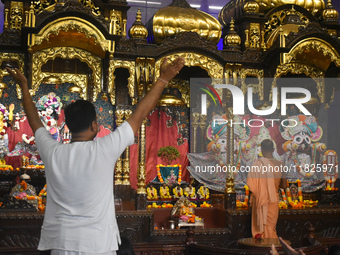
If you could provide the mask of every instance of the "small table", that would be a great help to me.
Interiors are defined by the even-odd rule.
[[[178,227],[179,229],[183,227],[201,228],[204,228],[204,222],[200,222],[190,223],[182,221],[179,221],[178,223]]]

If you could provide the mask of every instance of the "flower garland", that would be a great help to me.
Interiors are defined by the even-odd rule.
[[[242,202],[238,200],[236,202],[236,208],[242,208],[246,209],[248,208],[249,194],[249,188],[246,184],[244,187],[245,191],[245,198],[243,202]]]
[[[23,134],[22,137],[22,139],[26,144],[33,145],[35,144],[35,138],[33,135],[32,137],[28,139],[28,136],[25,134]]]
[[[240,158],[241,154],[242,146],[241,142],[239,142],[239,147],[237,155],[236,162],[235,161],[236,165],[236,169],[239,170],[241,165],[241,161]]]
[[[1,165],[0,170],[1,171],[7,171],[8,170],[13,171],[13,167],[10,165]]]
[[[287,197],[286,197],[284,189],[281,188],[280,190],[282,198],[282,201],[279,202],[279,208],[282,209],[288,209],[288,204]]]
[[[44,211],[45,209],[45,204],[43,204],[42,199],[42,197],[47,195],[47,184],[45,184],[43,188],[39,193],[38,198],[38,207],[40,211]]]
[[[333,173],[330,172],[332,171],[323,171],[324,177],[326,181],[326,190],[336,190],[338,189],[334,187],[335,182],[338,177],[338,160],[337,153],[333,150],[328,150],[324,153],[323,160],[323,165],[327,165],[327,169],[328,168],[328,164],[327,157],[329,154],[333,154],[334,158],[335,156],[335,161],[332,167],[330,168],[333,168]]]
[[[313,175],[315,172],[315,164],[316,156],[317,146],[314,146],[312,156],[312,160],[311,164],[309,164],[307,168],[308,172],[305,171],[307,163],[303,168],[302,165],[298,158],[298,155],[295,154],[294,160],[295,166],[300,173],[305,177],[309,177]],[[313,166],[313,168],[310,167]],[[304,155],[303,153],[302,155]]]
[[[179,184],[181,184],[182,180],[182,169],[181,165],[177,164],[176,166],[180,167],[179,168],[178,183]]]
[[[159,164],[156,166],[157,170],[157,174],[158,178],[161,183],[164,183],[164,181],[161,174],[160,169],[160,167],[164,167],[164,165],[160,164]]]

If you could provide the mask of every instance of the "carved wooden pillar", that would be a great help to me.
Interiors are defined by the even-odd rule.
[[[121,155],[117,160],[116,164],[115,177],[115,185],[121,185],[122,183],[122,174],[123,170],[122,161]],[[123,110],[116,110],[115,114],[116,116],[116,123],[117,127],[121,125],[123,121],[125,111]]]
[[[146,123],[147,119],[145,118],[141,126],[139,133],[139,161],[137,173],[137,190],[136,209],[139,210],[145,210],[146,208],[146,187],[145,189],[146,169],[145,157],[146,149]]]
[[[191,141],[191,151],[194,153],[198,152],[197,151],[197,130],[199,123],[199,118],[200,114],[198,113],[193,113],[192,116],[193,116],[192,127],[193,127]]]
[[[122,184],[125,185],[130,185],[130,157],[129,148],[131,147],[127,147],[125,151],[125,158],[123,160],[123,180]],[[128,119],[132,113],[132,111],[130,110],[125,110],[125,119]]]

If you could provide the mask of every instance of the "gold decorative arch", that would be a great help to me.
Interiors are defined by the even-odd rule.
[[[283,75],[285,75],[289,73],[294,74],[304,74],[309,77],[313,79],[316,83],[317,84],[318,96],[320,100],[320,103],[324,103],[325,99],[325,92],[324,73],[320,68],[306,64],[306,63],[291,62],[291,63],[280,65],[277,67],[276,72],[272,86],[272,87],[276,87],[277,85],[277,79],[281,77]],[[272,90],[270,93],[270,99],[272,96]]]
[[[115,104],[115,96],[116,92],[115,79],[114,72],[116,68],[125,68],[129,70],[130,75],[128,79],[128,91],[129,95],[132,99],[132,103],[133,105],[137,103],[137,98],[135,98],[135,88],[134,84],[135,76],[135,62],[133,61],[128,61],[113,59],[111,59],[109,65],[109,77],[108,92],[110,96],[111,102],[114,106]]]
[[[323,56],[329,57],[331,61],[335,63],[339,68],[340,66],[340,56],[338,52],[334,49],[334,47],[327,42],[321,39],[314,37],[310,37],[312,38],[307,38],[301,41],[294,46],[292,48],[289,52],[284,55],[284,62],[287,63],[291,62],[295,60],[299,54],[302,54],[311,50],[314,50],[323,54]]]
[[[182,53],[175,53],[171,55],[165,56],[162,58],[156,61],[155,66],[155,81],[159,77],[160,67],[165,57],[167,57],[170,62],[174,60],[178,57],[181,57],[185,59],[185,65],[190,67],[192,66],[196,66],[200,67],[208,72],[208,75],[212,78],[219,79],[223,78],[223,66],[213,59],[203,55],[197,53],[187,52]],[[178,81],[174,81],[168,85],[179,89],[182,95],[182,99],[186,104],[189,108],[190,102],[189,94],[187,88],[181,88],[177,85]],[[217,88],[217,92],[222,96],[222,90]],[[148,90],[150,89],[152,84],[149,84]]]
[[[185,60],[185,65],[190,67],[193,66],[198,66],[207,71],[209,76],[212,78],[223,78],[223,66],[220,64],[215,60],[206,56],[196,53],[189,52],[186,52],[182,53],[175,53],[171,55],[165,56],[157,61],[155,64],[155,78],[157,79],[159,76],[160,66],[166,56],[170,62],[177,58],[178,57],[183,57]]]
[[[93,101],[96,101],[97,96],[101,89],[101,65],[102,63],[101,58],[90,52],[81,49],[70,47],[55,47],[41,50],[33,53],[32,60],[32,87],[29,94],[34,95],[38,90],[39,86],[47,75],[41,71],[41,67],[49,60],[53,60],[58,57],[65,59],[72,59],[77,58],[81,61],[87,63],[89,67],[93,70]],[[61,77],[61,82],[70,82],[74,83],[81,88],[80,96],[85,99],[88,97],[87,84],[87,79],[85,83],[83,75],[72,75],[57,74],[53,73],[53,75],[57,75]]]
[[[20,72],[24,73],[24,54],[12,53],[6,53],[2,52],[4,53],[0,53],[0,65],[2,65],[2,62],[7,60],[16,61],[18,62]],[[9,75],[6,69],[0,69],[0,83],[2,83],[2,80],[5,75]],[[16,85],[16,89],[19,100],[21,97],[21,90],[19,86],[20,85]],[[0,100],[2,97],[2,95],[4,88],[3,86],[0,86]]]
[[[244,94],[247,92],[247,88],[250,87],[254,88],[253,89],[253,93],[259,94],[258,95],[260,100],[264,100],[264,83],[263,79],[264,75],[264,70],[255,69],[251,69],[241,68],[239,72],[239,74],[241,81],[241,88]],[[246,85],[246,78],[249,76],[253,76],[251,77],[257,78],[258,83]]]
[[[33,51],[35,51],[34,48],[40,50],[41,48],[45,48],[53,46],[74,46],[86,49],[87,50],[94,52],[98,55],[98,51],[106,52],[109,48],[109,42],[98,28],[89,22],[80,18],[76,17],[64,17],[55,20],[49,23],[43,28],[42,28],[38,34],[34,35],[34,39],[31,46],[32,48],[34,45]],[[53,45],[56,38],[52,37],[63,37],[63,39],[57,40],[58,45]],[[49,40],[52,38],[54,40]]]

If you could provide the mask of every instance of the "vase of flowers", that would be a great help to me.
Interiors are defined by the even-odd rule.
[[[165,165],[160,164],[156,166],[157,170],[157,174],[158,180],[162,183],[166,183],[167,185],[171,185],[177,183],[181,184],[182,180],[181,178],[182,176],[181,165],[171,165],[172,162],[178,158],[180,158],[180,154],[179,152],[175,147],[171,146],[166,146],[168,147],[162,147],[158,150],[157,155],[160,159],[161,158]]]

